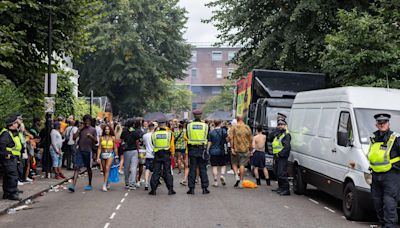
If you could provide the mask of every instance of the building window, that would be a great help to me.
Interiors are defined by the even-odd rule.
[[[211,93],[215,95],[216,94],[220,94],[222,90],[221,87],[212,87]]]
[[[191,53],[192,57],[191,58],[191,62],[193,63],[197,62],[197,51],[192,51]]]
[[[218,67],[217,69],[216,67],[216,78],[219,79],[223,78],[222,72],[222,68]]]
[[[233,51],[229,51],[228,54],[228,59],[229,61],[233,59],[235,55],[235,52]]]
[[[212,51],[212,61],[221,61],[222,59],[222,52],[220,51]]]
[[[234,71],[234,68],[228,68],[228,77],[230,78],[232,75]]]
[[[198,77],[197,76],[197,68],[192,68],[191,71],[191,76],[194,78]]]

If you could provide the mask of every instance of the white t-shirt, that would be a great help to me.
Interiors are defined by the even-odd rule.
[[[95,128],[96,129],[97,137],[97,142],[96,146],[99,146],[100,140],[100,138],[102,134],[102,128],[101,127],[97,125]]]
[[[65,135],[67,142],[68,145],[74,145],[75,143],[75,141],[73,139],[73,135],[78,131],[78,127],[74,126],[68,126],[65,131]],[[66,137],[69,136],[69,138]]]
[[[153,133],[149,132],[143,135],[143,142],[145,146],[146,150],[146,158],[154,158],[154,152],[153,154],[154,148],[152,144],[152,134]]]

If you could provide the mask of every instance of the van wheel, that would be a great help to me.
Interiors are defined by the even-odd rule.
[[[307,186],[307,183],[303,181],[303,178],[301,172],[301,168],[297,165],[296,164],[294,168],[293,183],[293,189],[294,193],[298,195],[302,195],[305,194]]]
[[[345,186],[343,193],[343,199],[342,206],[345,217],[349,220],[361,220],[363,217],[363,211],[361,207],[360,208],[360,203],[358,198],[357,191],[355,187],[353,182],[348,182]]]

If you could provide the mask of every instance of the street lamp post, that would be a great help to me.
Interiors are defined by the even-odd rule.
[[[46,178],[50,178],[51,169],[50,164],[51,162],[50,157],[50,153],[49,149],[51,142],[50,135],[51,129],[52,115],[49,111],[46,114],[46,127],[45,125],[46,132],[43,161],[43,171],[45,172],[45,176]],[[47,87],[47,96],[50,97],[51,95],[51,77],[52,67],[51,63],[52,59],[52,19],[51,0],[49,0],[49,8],[48,41],[48,58]]]

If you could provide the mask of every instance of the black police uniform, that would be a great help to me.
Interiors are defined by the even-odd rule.
[[[150,181],[151,191],[148,193],[151,195],[155,195],[156,193],[157,188],[159,184],[159,180],[162,175],[163,178],[165,183],[168,190],[168,194],[171,195],[175,194],[175,191],[173,189],[173,177],[171,171],[171,154],[170,150],[160,150],[155,153],[154,157],[153,166],[153,173]],[[164,128],[160,128],[160,130],[167,130]]]
[[[8,131],[4,131],[0,136],[0,164],[3,170],[3,193],[4,191],[3,199],[11,199],[18,200],[18,172],[17,157],[12,155],[11,152],[7,151],[6,148],[11,148],[15,146],[15,144]],[[14,136],[18,135],[18,131],[13,132]]]
[[[208,189],[209,185],[209,181],[207,171],[208,155],[205,150],[206,150],[206,145],[192,145],[188,144],[188,150],[189,166],[188,185],[189,189],[188,194],[194,194],[195,183],[196,179],[196,171],[198,166],[200,172],[201,186],[203,190],[203,194],[205,194],[209,193]],[[201,122],[201,120],[199,119],[195,119],[194,122]]]
[[[291,148],[291,137],[289,133],[287,133],[281,142],[282,142],[283,148],[278,154],[274,156],[274,171],[278,180],[278,189],[274,190],[278,193],[282,195],[290,195],[290,187],[289,185],[287,171],[288,173],[288,158],[290,154]],[[268,141],[272,142],[273,141],[275,137],[279,137],[280,136],[286,132],[286,130],[281,130],[277,129],[269,135],[268,140]]]
[[[396,162],[389,171],[380,173],[372,172],[372,179],[371,192],[374,206],[377,213],[378,220],[382,224],[384,228],[391,227],[397,227],[398,217],[397,212],[397,208],[400,191],[400,162]],[[387,142],[390,136],[393,132],[390,130],[383,134],[378,131],[374,132],[374,142]],[[400,142],[399,137],[397,137],[390,152],[390,158],[392,159],[400,156]]]

